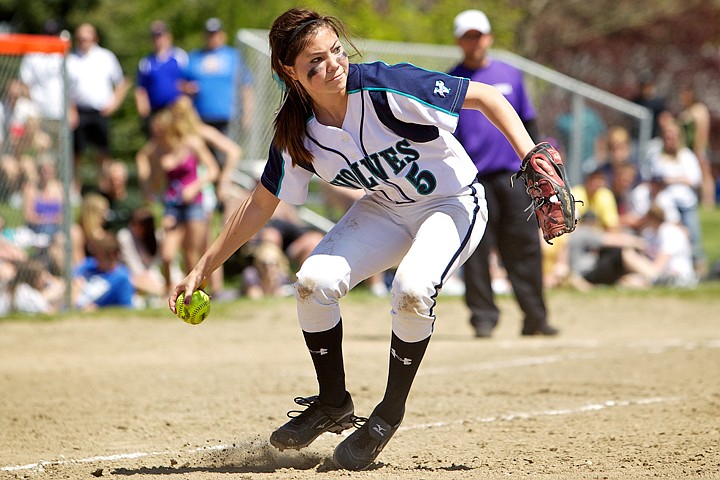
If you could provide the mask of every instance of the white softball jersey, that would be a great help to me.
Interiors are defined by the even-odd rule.
[[[331,184],[353,189],[363,189],[368,194],[379,196],[386,202],[398,204],[413,203],[426,199],[453,195],[474,182],[477,170],[466,152],[453,135],[469,83],[467,79],[422,69],[409,64],[388,65],[381,62],[363,64],[350,64],[347,83],[348,105],[342,128],[322,125],[313,117],[308,119],[305,145],[315,159],[311,167],[293,166],[290,155],[272,146],[261,180],[263,185],[283,201],[297,205],[306,202],[309,182],[314,174]]]

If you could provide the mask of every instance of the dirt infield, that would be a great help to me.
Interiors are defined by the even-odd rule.
[[[557,339],[519,337],[520,315],[512,299],[501,299],[502,322],[493,340],[472,338],[461,298],[440,298],[435,333],[413,389],[403,426],[368,472],[337,471],[329,457],[340,437],[327,433],[302,452],[278,452],[266,442],[272,430],[286,421],[285,412],[293,408],[292,397],[316,393],[315,378],[296,323],[292,299],[258,303],[244,301],[215,305],[210,319],[200,326],[189,326],[163,313],[114,312],[49,321],[6,321],[0,323],[0,478],[43,479],[281,479],[490,479],[505,478],[554,479],[720,478],[720,288],[701,294],[660,294],[552,292],[549,301],[554,323],[563,330]],[[344,301],[347,380],[359,415],[367,415],[384,391],[390,331],[387,300],[355,294]]]

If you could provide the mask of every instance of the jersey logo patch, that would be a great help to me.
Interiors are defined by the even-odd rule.
[[[451,91],[447,88],[442,80],[438,80],[437,82],[436,80],[435,87],[433,93],[438,96],[442,98],[443,98]]]

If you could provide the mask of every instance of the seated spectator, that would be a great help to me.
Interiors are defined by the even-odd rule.
[[[5,90],[2,96],[3,120],[2,131],[7,134],[3,139],[9,147],[7,151],[19,157],[24,147],[27,124],[30,118],[38,118],[40,115],[38,108],[30,98],[29,93],[26,87],[20,80],[11,78],[4,85]]]
[[[130,279],[129,271],[119,260],[120,251],[117,239],[113,233],[106,233],[103,237],[89,239],[89,246],[90,256],[73,270],[72,291],[73,307],[80,310],[93,310],[104,307],[116,306],[130,308],[134,306],[133,299],[135,290]]]
[[[83,261],[89,254],[89,243],[94,240],[102,238],[108,233],[105,227],[105,223],[109,212],[109,203],[107,199],[98,193],[91,193],[84,194],[80,207],[79,217],[77,222],[71,225],[72,262],[76,265]]]
[[[627,211],[621,217],[621,224],[625,227],[639,232],[641,225],[643,219],[653,205],[656,205],[663,210],[665,220],[672,223],[680,224],[680,213],[669,191],[665,190],[665,183],[662,176],[653,176],[648,181],[640,183],[630,192]]]
[[[121,228],[117,235],[120,248],[120,260],[128,268],[133,286],[145,304],[153,305],[163,303],[166,287],[162,271],[162,262],[160,254],[160,243],[156,229],[154,216],[151,210],[144,207],[134,211],[126,228]],[[178,265],[173,265],[171,278],[178,281],[183,277]]]
[[[608,187],[606,177],[601,169],[597,169],[586,175],[583,184],[574,187],[573,191],[576,201],[576,214],[580,220],[578,225],[592,225],[592,229],[582,229],[579,235],[562,236],[553,240],[553,246],[542,242],[544,284],[548,287],[568,285],[583,289],[589,288],[580,279],[596,265],[605,265],[598,260],[604,260],[611,252],[602,248],[605,244],[601,238],[590,238],[594,236],[599,237],[608,232],[618,232],[620,228],[619,214],[614,194]],[[612,284],[624,274],[622,268],[619,268],[606,278],[612,277]],[[614,239],[608,241],[608,248],[614,248]],[[583,259],[580,267],[576,266],[582,253]],[[618,265],[623,266],[619,255],[616,259]],[[570,242],[574,236],[579,237],[571,246]],[[604,279],[602,283],[611,281]],[[585,238],[586,233],[589,238]]]
[[[621,225],[622,223],[622,217],[630,210],[630,206],[632,190],[640,183],[637,167],[629,163],[617,166],[610,179],[609,186],[615,198],[616,203]]]
[[[644,286],[646,282],[637,274],[645,264],[642,252],[646,246],[642,238],[632,234],[620,231],[606,231],[592,213],[588,213],[572,234],[567,239],[567,257],[569,273],[567,279],[568,284],[582,290],[586,290],[596,285]]]
[[[126,164],[119,160],[111,160],[104,165],[101,171],[101,177],[98,184],[99,192],[102,195],[108,200],[109,206],[108,214],[106,219],[105,228],[110,231],[116,233],[122,228],[126,227],[130,221],[134,211],[142,206],[142,200],[136,195],[131,195],[128,191],[128,168]]]
[[[46,234],[52,237],[61,229],[63,223],[64,207],[64,192],[62,184],[57,176],[55,160],[48,156],[43,156],[38,159],[39,167],[39,175],[37,181],[27,181],[23,189],[23,208],[24,218],[27,224],[35,233]]]
[[[654,176],[661,177],[666,185],[665,189],[673,200],[680,214],[682,224],[686,227],[689,233],[693,251],[693,257],[697,272],[702,276],[707,269],[705,256],[702,244],[702,236],[698,208],[698,192],[701,186],[702,178],[702,171],[697,157],[692,150],[684,145],[680,126],[675,122],[665,122],[662,127],[662,148],[649,157],[651,171]]]
[[[15,263],[7,261],[0,257],[0,317],[3,317],[12,312],[12,296],[10,292],[10,284],[17,276],[17,269]]]
[[[574,186],[573,191],[575,198],[579,203],[576,203],[577,215],[581,220],[587,212],[591,212],[594,217],[599,222],[602,229],[607,231],[619,229],[619,215],[616,201],[612,191],[607,187],[605,175],[599,170],[595,170],[587,175],[582,185]]]
[[[7,202],[13,208],[18,209],[22,209],[22,193],[23,187],[26,183],[37,181],[38,174],[34,159],[28,156],[19,157],[10,153],[0,154],[0,183],[4,188],[0,189],[0,202]]]
[[[4,217],[0,215],[0,261],[3,261],[15,264],[27,260],[27,253],[24,247],[15,242],[15,229],[7,227],[6,221]]]
[[[65,288],[65,283],[61,278],[53,276],[47,269],[44,263],[39,260],[33,259],[20,263],[17,267],[15,278],[11,282],[8,290],[10,305],[10,310],[15,312],[37,314],[35,313],[50,314],[57,313],[62,307]]]
[[[34,117],[29,117],[25,123],[21,134],[17,137],[13,139],[13,152],[20,157],[26,156],[32,158],[45,153],[49,152],[53,144],[51,136],[41,128],[40,118]]]
[[[686,231],[676,224],[665,221],[663,209],[654,204],[645,216],[642,225],[641,234],[646,243],[645,254],[648,260],[640,271],[650,285],[662,285],[685,288],[694,287],[697,283],[697,277],[694,269],[691,245]]]
[[[270,296],[291,296],[294,292],[290,274],[288,259],[283,252],[274,242],[264,241],[258,244],[251,250],[252,264],[244,269],[242,273],[242,294],[251,299],[257,299]]]

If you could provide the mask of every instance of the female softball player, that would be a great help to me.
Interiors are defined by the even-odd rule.
[[[206,283],[211,274],[268,221],[280,200],[299,205],[305,201],[312,176],[333,184],[366,192],[319,244],[298,271],[295,292],[299,322],[316,371],[320,394],[295,401],[306,408],[270,435],[270,443],[281,450],[305,448],[323,432],[340,432],[354,425],[363,425],[338,445],[332,458],[339,468],[362,470],[371,464],[401,424],[409,391],[433,330],[435,301],[444,283],[477,247],[486,226],[487,212],[483,189],[476,181],[476,168],[453,134],[461,107],[480,110],[504,133],[520,157],[535,147],[517,114],[500,93],[490,86],[404,64],[391,66],[383,63],[351,64],[340,37],[352,46],[339,20],[305,9],[290,9],[275,20],[270,31],[271,67],[285,94],[274,123],[274,138],[260,183],[247,200],[235,211],[219,236],[169,298],[169,307],[174,313],[179,293],[190,299],[192,292]],[[358,422],[350,394],[346,390],[342,350],[342,322],[338,300],[365,278],[397,265],[391,292],[392,333],[389,370],[385,395],[365,422]]]

